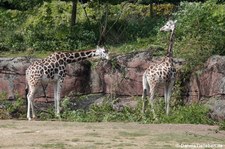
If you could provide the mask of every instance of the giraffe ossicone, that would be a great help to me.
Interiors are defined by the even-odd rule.
[[[85,59],[92,58],[105,59],[109,59],[108,52],[104,47],[100,47],[98,45],[96,49],[94,49],[85,51],[73,52],[56,52],[52,54],[46,58],[34,62],[27,68],[26,72],[27,90],[28,88],[27,97],[28,104],[27,107],[27,116],[28,120],[32,120],[30,115],[32,111],[32,114],[32,118],[36,118],[33,103],[34,96],[38,88],[44,84],[47,85],[50,83],[53,83],[54,89],[54,98],[55,112],[57,116],[60,116],[60,111],[59,107],[60,101],[60,95],[63,81],[66,74],[66,66],[67,64],[77,62]],[[30,109],[32,110],[31,112]]]
[[[154,118],[156,118],[156,116],[154,110],[154,98],[155,92],[159,85],[162,84],[164,85],[164,92],[165,106],[167,116],[169,113],[169,103],[172,91],[173,86],[175,81],[176,71],[175,67],[173,63],[174,62],[172,49],[173,49],[175,29],[177,20],[174,21],[170,20],[164,26],[160,28],[160,31],[171,32],[169,43],[167,51],[167,55],[165,56],[161,62],[153,63],[149,66],[144,73],[142,78],[143,88],[142,101],[143,99],[142,112],[143,113],[145,113],[145,109],[147,96],[148,92],[150,97],[149,99],[149,103],[150,103]]]

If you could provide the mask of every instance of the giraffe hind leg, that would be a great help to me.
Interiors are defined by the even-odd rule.
[[[150,93],[149,91],[150,96],[149,101],[151,107],[152,115],[153,113],[153,118],[156,119],[156,116],[154,108],[154,100],[155,90],[156,84],[152,83],[150,87]]]
[[[145,113],[145,109],[147,96],[147,89],[143,89],[142,100],[143,103],[142,108],[142,113]]]
[[[149,87],[145,73],[144,73],[143,77],[143,81],[142,84],[143,82],[143,87],[142,100],[143,104],[142,105],[142,113],[145,113],[145,109],[146,105],[147,95],[149,88]]]

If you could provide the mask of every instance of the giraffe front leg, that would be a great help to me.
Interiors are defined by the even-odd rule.
[[[27,108],[27,116],[28,120],[31,120],[31,116],[30,115],[31,113],[30,108],[32,111],[32,115],[34,119],[35,116],[34,109],[32,101],[33,101],[33,98],[35,90],[34,89],[30,87],[32,89],[28,92],[27,97],[27,105],[28,103]]]
[[[168,106],[168,90],[169,86],[166,82],[164,89],[164,94],[165,106],[165,110],[167,114]]]
[[[176,80],[171,80],[171,81],[168,86],[167,97],[166,110],[166,114],[169,115],[169,107],[170,99],[172,92],[175,81]]]
[[[57,110],[57,83],[55,83],[54,86],[54,104],[55,114],[56,116]]]
[[[60,118],[60,98],[61,92],[62,80],[58,80],[55,86],[54,96],[55,95],[54,97],[55,101],[55,109],[56,107],[55,112],[56,116]]]

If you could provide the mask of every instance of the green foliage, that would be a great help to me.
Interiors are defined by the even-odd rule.
[[[36,6],[43,3],[44,0],[18,0],[20,1],[16,0],[0,0],[0,6],[2,6],[6,8],[13,9],[24,10],[31,9]]]
[[[112,108],[112,103],[107,100],[102,104],[101,105],[97,105],[93,104],[89,109],[85,110],[83,109],[73,110],[70,108],[70,104],[69,99],[65,99],[62,104],[64,111],[62,114],[62,119],[68,121],[91,122],[101,122],[105,121],[110,122],[120,121],[127,122],[131,122],[152,123],[178,123],[201,124],[213,124],[213,122],[208,116],[209,109],[204,106],[205,105],[195,104],[184,106],[182,106],[178,105],[171,108],[170,116],[166,116],[164,107],[165,107],[163,100],[156,100],[155,103],[154,108],[158,119],[154,119],[151,110],[150,106],[147,106],[146,112],[143,116],[142,112],[141,114],[142,102],[140,98],[136,98],[137,101],[138,99],[138,106],[135,108],[127,107],[123,107],[122,111],[117,111]]]
[[[4,118],[2,119],[9,118],[25,118],[26,112],[25,100],[18,96],[15,101],[10,101],[5,98],[6,99],[1,99],[0,102],[1,107],[0,110],[0,118]]]
[[[223,121],[219,123],[219,129],[221,130],[225,130],[225,121]]]
[[[178,21],[177,26],[177,39],[178,41],[176,47],[177,50],[175,52],[178,56],[183,57],[188,61],[188,69],[192,69],[198,65],[204,63],[207,58],[213,54],[224,54],[225,44],[225,27],[224,29],[225,23],[225,4],[216,4],[216,1],[210,0],[204,3],[189,3],[185,2],[180,5],[178,12],[175,13],[175,16]]]
[[[66,97],[62,102],[62,107],[63,111],[61,113],[61,119],[66,121],[89,122],[130,122],[153,123],[178,123],[201,124],[214,124],[213,120],[211,120],[208,116],[209,109],[205,106],[200,104],[195,104],[182,106],[180,105],[175,105],[171,106],[171,108],[169,116],[166,115],[164,107],[165,107],[164,101],[160,98],[155,100],[154,107],[156,115],[156,119],[154,120],[150,105],[147,105],[145,114],[141,113],[142,104],[142,100],[138,97],[134,98],[138,103],[136,108],[127,107],[123,107],[122,110],[117,111],[113,108],[112,101],[107,98],[102,103],[97,105],[93,104],[87,109],[82,108],[80,109],[74,109],[70,99]],[[17,100],[12,102],[13,101],[3,100],[1,101],[0,105],[4,105],[4,110],[0,109],[0,118],[26,118],[26,111],[25,100],[21,98],[17,97]],[[41,110],[36,108],[36,114],[39,119],[43,120],[56,119],[54,111],[54,106],[50,105],[52,106],[46,110]],[[224,129],[224,123],[219,123],[220,129]],[[86,97],[78,99],[86,101]]]
[[[179,106],[173,109],[170,116],[162,116],[161,121],[165,123],[182,123],[199,124],[213,124],[213,122],[208,116],[209,109],[206,107],[202,105],[198,104],[191,104],[193,105]]]
[[[6,9],[0,8],[0,22],[1,20],[0,31],[1,36],[0,39],[0,51],[4,51],[9,50],[13,52],[22,51],[29,49],[33,49],[33,51],[43,51],[66,50],[84,49],[95,46],[100,35],[100,29],[105,16],[104,6],[100,5],[86,7],[88,18],[85,16],[84,11],[80,3],[78,5],[78,21],[74,27],[70,27],[71,11],[71,3],[67,2],[53,0],[50,2],[44,2],[32,9],[29,9],[25,11]],[[106,43],[112,45],[126,43],[124,42],[138,41],[142,38],[151,38],[148,42],[152,41],[157,33],[158,27],[158,23],[163,21],[161,17],[155,18],[151,18],[148,6],[125,3],[122,5],[109,5],[108,22],[106,33]],[[172,7],[165,5],[165,13],[166,13],[172,9]],[[164,11],[159,10],[161,7],[155,6],[154,8],[160,11],[163,16]]]

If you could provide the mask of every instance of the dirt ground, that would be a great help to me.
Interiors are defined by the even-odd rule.
[[[128,123],[107,122],[95,123],[64,122],[60,121],[37,121],[15,120],[0,120],[0,148],[14,149],[50,149],[54,148],[59,149],[104,149],[108,148],[123,149],[153,149],[160,148],[164,149],[175,148],[225,148],[225,131],[218,130],[218,126],[199,125],[181,124],[150,124]]]

